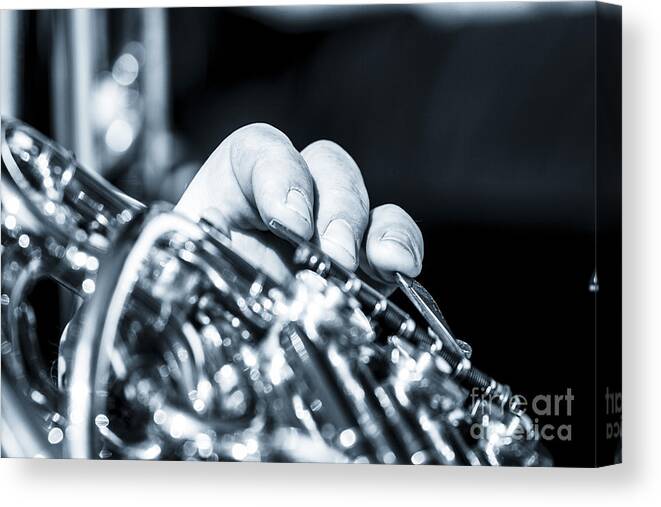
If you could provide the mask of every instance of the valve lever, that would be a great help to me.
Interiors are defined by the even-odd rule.
[[[437,304],[429,292],[416,280],[405,276],[400,273],[396,273],[395,278],[397,285],[417,309],[432,330],[439,338],[444,346],[458,354],[469,358],[472,352],[470,345],[462,341],[455,338]]]

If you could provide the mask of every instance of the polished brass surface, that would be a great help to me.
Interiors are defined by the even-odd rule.
[[[228,239],[206,222],[195,223],[163,204],[146,208],[81,167],[70,153],[17,120],[2,119],[2,349],[3,455],[116,459],[170,459],[351,462],[429,464],[546,465],[550,461],[537,442],[532,422],[510,404],[510,390],[473,367],[465,347],[456,343],[429,296],[408,279],[401,281],[421,303],[422,315],[409,315],[358,277],[339,268],[314,245],[304,242],[275,223],[276,230],[291,242],[292,280],[281,285],[237,255]],[[61,337],[56,365],[45,363],[37,333],[38,313],[29,305],[28,294],[43,277],[55,279],[79,298],[82,304]]]

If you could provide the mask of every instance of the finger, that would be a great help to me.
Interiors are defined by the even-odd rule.
[[[393,204],[387,204],[375,208],[371,213],[366,242],[366,253],[369,266],[385,280],[392,280],[393,272],[399,272],[411,277],[417,276],[421,271],[424,252],[424,245],[421,231],[410,215],[401,208]]]
[[[302,154],[307,163],[316,187],[316,236],[323,250],[346,268],[355,270],[358,264],[358,252],[369,217],[369,199],[361,173],[355,161],[338,145],[329,141],[317,141],[305,148]]]
[[[184,193],[176,209],[195,218],[206,217],[224,230],[241,229],[245,230],[256,229],[265,230],[272,219],[276,219],[299,235],[309,239],[313,233],[313,205],[314,201],[313,182],[305,161],[285,135],[274,127],[264,124],[252,124],[235,131],[215,151],[200,170]]]

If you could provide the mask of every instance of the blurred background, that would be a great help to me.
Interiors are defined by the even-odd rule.
[[[595,243],[594,129],[595,125],[594,3],[435,4],[399,6],[332,6],[240,8],[22,11],[2,11],[0,93],[2,114],[21,118],[77,153],[79,159],[131,195],[146,202],[165,200],[175,202],[206,157],[235,129],[252,122],[268,122],[286,133],[299,150],[318,138],[332,139],[350,152],[362,170],[373,206],[393,201],[409,211],[424,233],[426,251],[422,282],[436,298],[454,332],[473,345],[475,364],[530,399],[539,394],[565,394],[569,387],[576,398],[571,416],[539,418],[539,424],[572,424],[572,440],[546,442],[558,465],[580,464],[583,456],[594,451]],[[52,322],[40,322],[42,337],[54,352],[64,320],[55,310]],[[32,297],[38,312],[60,296],[57,288],[44,282]],[[619,242],[616,213],[604,215],[605,244]],[[619,279],[605,285],[605,290],[617,291]],[[617,195],[602,196],[615,202]]]

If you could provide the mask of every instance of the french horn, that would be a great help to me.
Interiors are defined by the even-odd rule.
[[[224,235],[204,220],[195,223],[163,204],[146,207],[79,165],[73,154],[18,120],[2,119],[2,451],[4,456],[133,459],[478,465],[548,465],[551,459],[538,443],[533,425],[511,391],[473,366],[469,346],[455,338],[428,294],[414,281],[398,275],[398,282],[418,310],[409,314],[356,275],[343,269],[314,245],[297,237],[279,223],[270,225],[287,244],[292,276],[286,283],[276,281],[238,254]],[[60,338],[56,363],[46,361],[38,339],[38,316],[27,297],[42,278],[53,278],[80,303]]]

